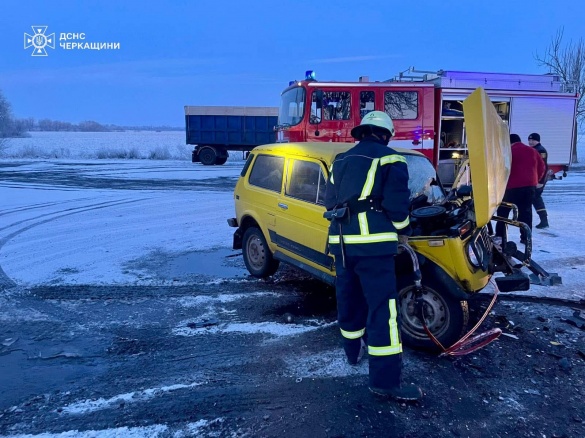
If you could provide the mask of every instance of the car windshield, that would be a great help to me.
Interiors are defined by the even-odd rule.
[[[278,120],[278,124],[282,126],[290,126],[297,125],[302,120],[304,112],[305,96],[305,89],[302,87],[296,87],[284,92],[281,96],[281,103]]]
[[[426,157],[406,154],[405,157],[407,159],[409,175],[409,187],[411,200],[421,195],[426,195],[430,203],[435,204],[442,203],[445,198],[445,192],[439,184],[437,180],[436,172],[430,161]]]

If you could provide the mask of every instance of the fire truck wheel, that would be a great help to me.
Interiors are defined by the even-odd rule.
[[[261,230],[255,227],[250,227],[245,231],[242,242],[243,254],[244,261],[247,268],[251,275],[258,278],[264,278],[273,275],[279,267],[279,261],[274,259]]]
[[[216,150],[211,147],[204,147],[200,150],[199,154],[199,158],[202,164],[207,165],[213,165],[216,163],[217,155]]]
[[[469,313],[467,301],[462,301],[449,294],[439,283],[429,279],[423,286],[423,312],[426,324],[431,332],[446,349],[460,339],[467,327]],[[422,323],[417,315],[415,303],[415,286],[411,284],[399,290],[399,309],[401,320],[401,331],[403,343],[410,347],[439,352],[440,348],[431,340],[425,331]]]

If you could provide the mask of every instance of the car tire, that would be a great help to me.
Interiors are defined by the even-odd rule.
[[[427,326],[431,332],[446,349],[458,341],[467,328],[469,317],[468,303],[452,296],[443,285],[430,279],[423,283],[424,314]],[[399,289],[399,309],[401,321],[401,333],[403,343],[409,347],[431,351],[438,351],[442,350],[429,337],[415,311],[414,299],[415,287],[413,283]]]
[[[274,259],[261,230],[255,227],[250,227],[244,233],[242,241],[242,248],[244,261],[247,268],[251,275],[258,278],[265,278],[274,274],[277,270],[279,265],[279,261]]]
[[[214,165],[216,162],[217,157],[217,153],[215,149],[211,147],[203,147],[199,152],[199,158],[200,162],[204,165]]]

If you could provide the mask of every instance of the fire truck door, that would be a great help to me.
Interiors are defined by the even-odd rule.
[[[322,102],[322,108],[320,112],[320,120],[312,119],[309,124],[307,130],[307,141],[353,142],[350,132],[354,125],[352,110],[351,95],[350,91],[336,90],[322,90],[323,95]],[[312,103],[317,100],[316,96],[319,90],[313,90]]]

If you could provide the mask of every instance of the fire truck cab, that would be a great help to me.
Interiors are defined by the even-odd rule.
[[[353,142],[350,132],[369,111],[378,110],[386,112],[393,119],[396,134],[392,141],[392,146],[417,150],[425,155],[433,162],[443,183],[448,186],[453,182],[460,165],[467,157],[467,134],[463,114],[462,101],[478,87],[483,87],[487,92],[500,117],[505,121],[511,132],[519,134],[525,143],[530,132],[538,132],[548,152],[548,164],[553,173],[561,172],[565,175],[571,163],[571,150],[576,139],[575,126],[577,92],[570,84],[565,84],[555,75],[480,73],[456,71],[420,72],[412,68],[391,79],[380,82],[370,82],[367,77],[360,77],[359,82],[319,82],[312,71],[308,71],[304,80],[291,82],[282,93],[277,127],[277,142],[323,141],[328,142]]]

